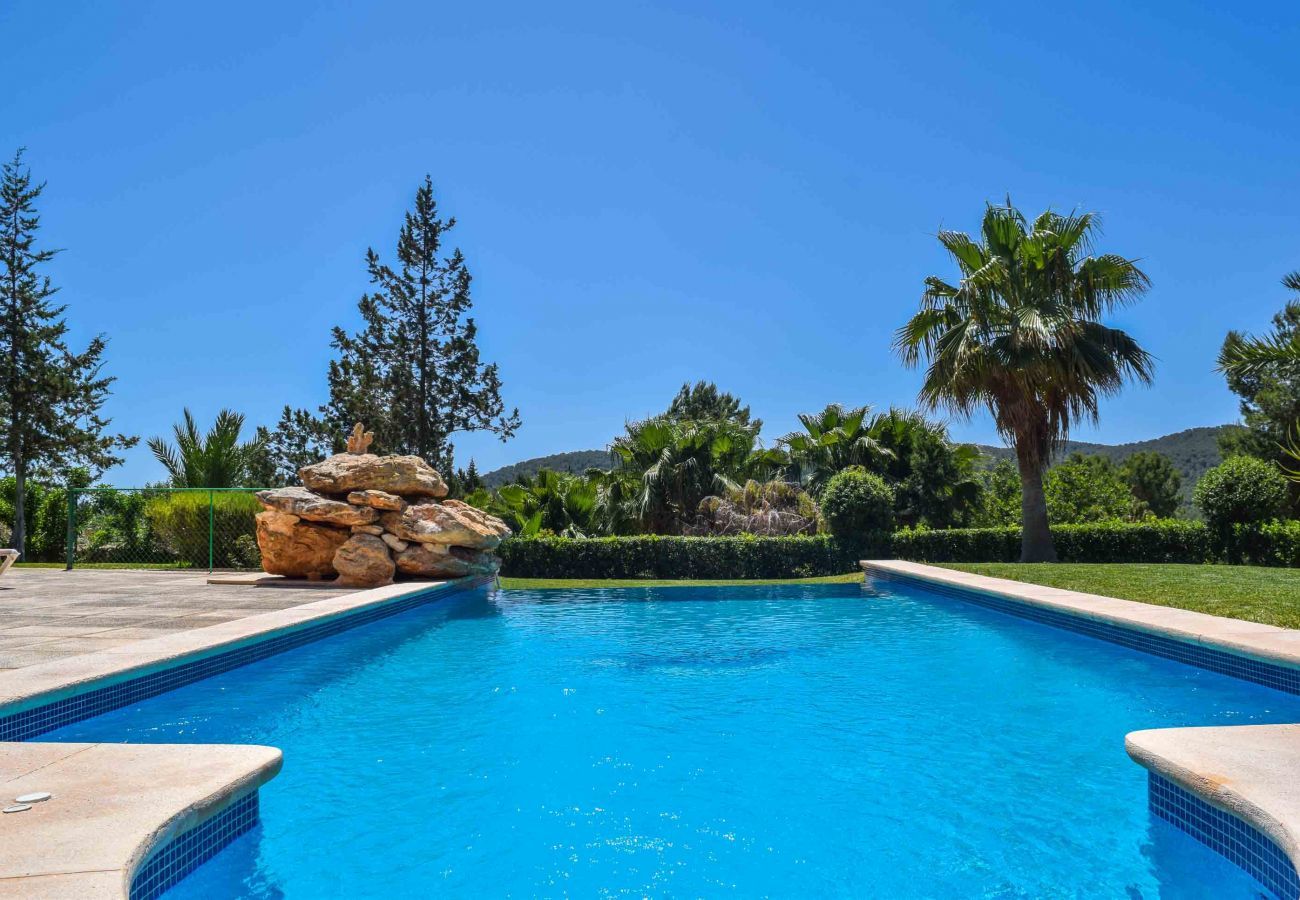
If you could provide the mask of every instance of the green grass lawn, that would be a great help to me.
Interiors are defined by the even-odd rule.
[[[624,580],[561,579],[501,578],[501,586],[506,589],[528,589],[532,590],[613,588],[628,587],[680,587],[778,585],[785,584],[838,584],[857,583],[863,581],[863,572],[842,575],[797,579],[745,580]]]
[[[1044,564],[989,563],[985,564],[944,564],[945,568],[1183,609],[1292,628],[1300,628],[1300,570],[1226,565],[1154,564]]]

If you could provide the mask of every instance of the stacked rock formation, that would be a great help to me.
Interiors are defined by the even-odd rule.
[[[460,501],[445,499],[449,488],[437,472],[417,456],[380,456],[368,453],[369,439],[358,427],[349,442],[349,450],[299,470],[303,486],[263,491],[256,495],[266,510],[257,515],[257,534],[264,570],[270,574],[316,579],[337,577],[340,584],[368,588],[390,583],[397,577],[440,579],[496,573],[501,563],[493,551],[511,532],[502,521]]]

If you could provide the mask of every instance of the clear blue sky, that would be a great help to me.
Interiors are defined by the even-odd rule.
[[[660,411],[683,380],[712,379],[752,404],[771,440],[793,426],[795,413],[829,403],[911,404],[919,378],[890,356],[890,334],[915,307],[924,275],[953,271],[932,236],[939,227],[975,229],[984,202],[1009,193],[1026,211],[1080,206],[1103,214],[1105,249],[1141,258],[1155,285],[1146,302],[1117,319],[1159,357],[1158,382],[1105,405],[1102,427],[1078,435],[1115,443],[1236,418],[1235,401],[1211,367],[1227,328],[1261,329],[1286,299],[1277,279],[1300,264],[1299,12],[1286,2],[1213,10],[1182,3],[1095,3],[1036,9],[995,4],[542,3],[8,3],[0,5],[4,45],[0,152],[26,145],[35,174],[49,182],[43,206],[46,241],[68,249],[52,268],[78,337],[108,333],[114,425],[142,437],[166,433],[187,404],[206,422],[223,405],[270,424],[283,404],[316,406],[323,398],[329,326],[354,323],[367,245],[387,255],[419,179],[430,172],[475,276],[476,311],[485,358],[500,361],[508,405],[520,407],[525,425],[509,445],[480,434],[456,441],[485,470],[534,455],[604,446],[628,418]],[[133,485],[161,475],[143,446],[108,481]],[[994,440],[987,416],[952,428],[962,439]]]

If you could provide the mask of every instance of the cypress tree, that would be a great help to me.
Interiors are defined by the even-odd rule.
[[[477,468],[475,460],[471,458],[462,480],[463,480],[463,488],[467,494],[484,487],[483,482]]]
[[[487,430],[507,441],[521,424],[517,408],[506,414],[497,365],[481,362],[470,292],[471,276],[459,248],[444,256],[443,242],[456,223],[454,218],[441,218],[430,179],[427,175],[400,230],[394,267],[384,263],[373,249],[367,250],[367,266],[374,289],[357,303],[364,325],[355,335],[335,327],[332,344],[339,354],[329,367],[330,402],[324,411],[328,427],[339,433],[362,421],[376,433],[375,451],[421,455],[445,473],[454,473],[452,436],[458,432]]]
[[[114,379],[101,374],[106,338],[97,335],[81,353],[70,350],[66,341],[65,306],[50,302],[57,290],[40,270],[60,251],[37,248],[36,237],[40,224],[35,205],[46,185],[33,183],[20,149],[0,173],[0,429],[3,455],[0,465],[15,478],[14,548],[23,553],[26,541],[26,491],[28,477],[63,478],[75,466],[85,466],[95,474],[122,461],[113,451],[132,446],[138,439],[106,433],[110,422],[100,413]]]

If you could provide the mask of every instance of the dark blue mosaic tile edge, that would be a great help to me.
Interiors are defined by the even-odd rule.
[[[1018,617],[1061,628],[1167,659],[1249,681],[1292,694],[1300,694],[1300,670],[1258,660],[1246,656],[1132,628],[1109,623],[975,590],[934,582],[926,579],[868,568],[868,575],[873,579],[903,583],[919,587],[927,591],[953,597]]]
[[[1155,772],[1150,772],[1148,782],[1149,806],[1154,815],[1170,823],[1220,854],[1243,869],[1280,900],[1300,900],[1300,877],[1286,853],[1269,837],[1234,815],[1214,807]]]
[[[224,848],[235,839],[256,825],[259,818],[259,794],[255,791],[235,801],[224,810],[197,827],[184,833],[153,851],[133,876],[129,893],[130,900],[154,900]]]
[[[66,725],[114,710],[192,683],[365,624],[392,616],[458,591],[474,589],[491,583],[494,579],[487,577],[447,587],[439,587],[242,646],[117,683],[97,688],[47,704],[0,717],[0,742],[28,740]]]

